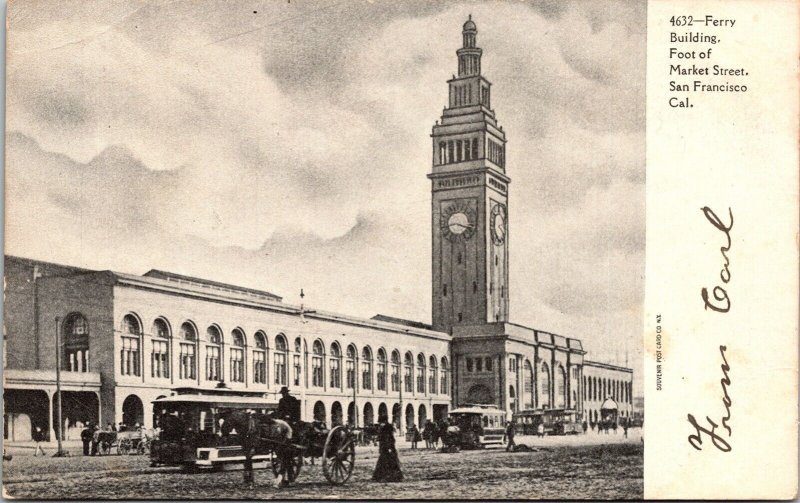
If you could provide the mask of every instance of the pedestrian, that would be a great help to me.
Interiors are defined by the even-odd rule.
[[[538,427],[537,428],[537,435],[540,439],[541,438],[544,436],[544,427],[543,423],[539,423]]]
[[[411,429],[411,449],[417,449],[417,443],[421,438],[420,432],[415,424],[412,424]]]
[[[585,419],[582,423],[582,430],[585,435],[588,429],[588,425],[586,420]]]
[[[431,447],[431,431],[430,422],[429,420],[425,423],[424,428],[422,433],[423,441],[424,439],[426,445],[426,449],[430,449]]]
[[[388,415],[382,413],[378,418],[379,424],[378,436],[379,450],[379,457],[372,478],[373,481],[382,482],[398,482],[403,480],[403,476],[400,465],[397,451],[395,445],[394,433],[394,428],[388,421]]]
[[[623,423],[623,426],[624,438],[628,438],[628,425],[627,421]]]
[[[431,442],[434,449],[438,448],[439,437],[440,435],[439,426],[436,422],[432,422],[431,425]]]
[[[35,449],[34,456],[38,456],[41,451],[41,456],[45,456],[46,454],[44,450],[40,444],[46,440],[45,435],[40,426],[37,425],[33,434],[33,439],[35,443]]]
[[[83,446],[83,455],[87,457],[90,453],[90,449],[92,438],[92,432],[91,428],[92,424],[88,423],[81,432],[81,438]]]
[[[617,434],[618,425],[616,421],[614,421],[612,425],[613,430],[614,434]]]
[[[513,420],[506,423],[505,434],[507,438],[507,442],[506,451],[514,451],[516,446],[514,438],[515,436],[515,425]]]
[[[100,438],[100,428],[98,424],[94,424],[93,428],[92,437],[91,452],[91,456],[94,456],[98,454],[98,450]]]
[[[247,410],[246,426],[240,426],[243,430],[242,439],[242,446],[245,456],[243,476],[243,481],[246,486],[252,487],[254,483],[253,470],[253,457],[255,453],[258,436],[258,426],[255,419],[255,414],[253,410]]]

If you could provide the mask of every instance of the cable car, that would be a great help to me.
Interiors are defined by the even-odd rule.
[[[504,445],[506,412],[495,407],[479,406],[470,406],[455,409],[449,412],[449,426],[444,438],[445,449],[454,451],[460,449],[475,449],[484,448],[491,445]]]

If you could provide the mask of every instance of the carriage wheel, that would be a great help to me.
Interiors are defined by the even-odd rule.
[[[337,426],[330,431],[324,445],[322,459],[323,471],[326,478],[331,484],[340,485],[346,482],[350,477],[354,468],[355,458],[355,444],[353,436],[342,426]]]
[[[130,439],[120,439],[117,448],[117,453],[121,455],[126,455],[130,453],[132,447]]]
[[[289,458],[291,464],[287,468],[286,473],[288,482],[294,482],[297,478],[301,470],[303,463],[303,452],[298,450],[296,454]],[[282,471],[282,460],[280,455],[273,450],[271,453],[271,463],[273,474],[277,477]]]

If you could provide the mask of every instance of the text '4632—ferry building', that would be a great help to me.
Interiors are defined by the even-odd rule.
[[[458,50],[458,75],[449,81],[449,103],[433,130],[432,197],[432,317],[432,325],[379,315],[365,319],[286,304],[275,294],[157,270],[141,275],[92,270],[17,257],[5,257],[5,437],[10,440],[27,440],[36,426],[56,435],[56,364],[60,360],[65,438],[79,438],[80,429],[88,422],[154,426],[153,401],[176,388],[215,389],[220,387],[263,395],[274,402],[279,388],[287,385],[301,401],[303,420],[318,419],[330,424],[372,425],[384,411],[400,429],[445,417],[449,408],[477,404],[494,405],[511,413],[564,411],[580,421],[598,422],[601,408],[616,407],[620,418],[630,417],[632,408],[632,370],[586,360],[582,341],[510,323],[508,294],[510,230],[508,214],[510,179],[506,173],[505,134],[491,107],[491,84],[481,73],[482,50],[477,47],[477,27],[470,18],[463,26],[463,47]],[[56,330],[62,343],[57,356]]]

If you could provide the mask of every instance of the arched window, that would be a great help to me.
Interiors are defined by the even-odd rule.
[[[342,355],[339,343],[335,342],[330,345],[330,359],[329,363],[330,387],[334,389],[341,389],[341,359]],[[322,347],[320,342],[315,340],[314,347],[315,358],[317,358],[318,351],[321,351]],[[322,382],[321,375],[319,381]]]
[[[89,327],[88,320],[81,313],[72,313],[66,319],[63,326],[64,340],[64,356],[62,364],[62,369],[67,371],[80,372],[89,372]]]
[[[152,333],[152,339],[151,344],[152,348],[151,355],[151,377],[156,378],[169,378],[170,374],[170,358],[169,345],[170,331],[167,323],[164,319],[160,318],[154,321],[151,331]]]
[[[218,381],[222,380],[221,363],[221,341],[222,343],[221,331],[214,325],[207,327],[206,336],[206,357],[205,361],[206,367],[206,380],[213,381]]]
[[[277,334],[275,341],[274,369],[275,371],[275,385],[286,386],[287,380],[287,357],[288,347],[286,339],[283,334]]]
[[[346,377],[347,383],[347,388],[351,389],[355,388],[356,380],[356,371],[355,366],[356,352],[356,348],[352,344],[347,347]]]
[[[253,352],[253,383],[266,384],[267,380],[266,372],[267,366],[266,358],[267,350],[267,338],[263,331],[257,331],[254,335],[255,348]]]
[[[319,340],[315,340],[312,345],[312,386],[317,387],[324,387],[324,374],[323,370],[324,360],[324,348],[323,343]],[[331,349],[333,352],[333,347]]]
[[[549,368],[546,363],[542,363],[540,374],[541,392],[540,396],[540,400],[541,408],[550,408],[550,377]]]
[[[376,376],[377,386],[377,390],[382,391],[386,391],[386,367],[387,361],[385,349],[380,347],[377,353]]]
[[[230,382],[244,382],[244,372],[245,364],[244,360],[245,336],[242,330],[238,328],[232,331],[231,336],[230,363]]]
[[[400,391],[400,353],[396,350],[394,350],[391,355],[391,390],[396,392]]]
[[[428,379],[428,389],[429,393],[433,394],[437,394],[437,366],[437,358],[434,354],[429,357],[429,363],[428,370],[429,374]]]
[[[186,322],[181,325],[180,332],[179,375],[179,379],[185,379],[192,380],[197,378],[196,371],[196,350],[197,332],[193,324]]]
[[[523,365],[523,409],[534,409],[534,386],[533,369],[531,363],[526,359]]]
[[[404,372],[403,376],[404,380],[404,391],[409,393],[413,392],[413,356],[411,352],[406,352],[404,359]]]
[[[555,373],[556,386],[555,389],[556,394],[555,401],[555,408],[564,408],[566,405],[566,373],[563,366],[559,364]]]
[[[125,375],[140,376],[140,343],[142,335],[141,325],[136,317],[132,313],[123,317],[122,330],[122,343],[120,353],[120,374]]]
[[[362,350],[362,389],[367,390],[372,390],[372,352],[370,346],[365,346]]]
[[[448,361],[446,357],[442,357],[441,362],[441,377],[440,382],[441,380],[440,392],[443,394],[449,394],[449,381],[448,374],[449,370],[448,365]]]
[[[425,393],[426,386],[425,385],[425,377],[426,362],[424,354],[420,353],[417,357],[417,380],[416,378],[417,386],[417,392],[421,393]]]
[[[301,386],[302,378],[302,368],[301,364],[302,346],[302,341],[300,337],[296,337],[294,344],[293,363],[293,385],[297,387]]]

